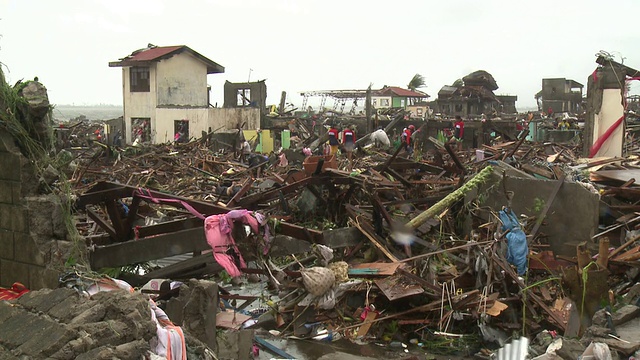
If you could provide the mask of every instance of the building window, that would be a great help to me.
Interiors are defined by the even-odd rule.
[[[380,99],[380,106],[383,107],[388,107],[390,106],[389,102],[389,99]]]
[[[129,69],[130,75],[130,92],[150,92],[150,84],[149,67],[132,67]]]
[[[190,121],[182,119],[184,120],[174,120],[174,141],[180,143],[187,143],[189,140],[190,135],[189,132],[189,122]]]
[[[151,131],[150,118],[131,118],[131,139],[133,142],[138,141],[138,143],[142,143],[151,141]]]
[[[250,93],[250,89],[238,89],[237,92],[237,106],[248,106],[251,104],[250,97],[251,99]]]

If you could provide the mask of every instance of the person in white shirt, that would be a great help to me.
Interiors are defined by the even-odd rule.
[[[380,128],[371,134],[371,140],[377,148],[381,148],[386,149],[390,147],[390,140],[386,132],[381,128]]]

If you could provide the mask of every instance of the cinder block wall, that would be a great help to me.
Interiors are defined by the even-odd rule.
[[[56,288],[60,267],[64,262],[55,255],[62,253],[58,249],[57,239],[63,240],[66,235],[61,220],[61,210],[54,200],[52,196],[37,196],[37,183],[32,166],[26,158],[21,154],[12,137],[7,132],[0,132],[0,286],[5,287],[11,286],[15,282],[20,282],[31,289]]]

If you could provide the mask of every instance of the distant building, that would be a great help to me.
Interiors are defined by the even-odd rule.
[[[143,142],[163,143],[174,141],[175,133],[184,133],[183,139],[187,140],[192,137],[200,137],[202,132],[211,128],[216,129],[223,128],[232,129],[244,122],[251,128],[258,128],[260,119],[259,109],[231,109],[213,108],[210,104],[210,89],[207,83],[207,75],[211,74],[224,73],[224,67],[184,45],[160,47],[150,44],[146,48],[138,50],[117,61],[110,62],[109,67],[122,67],[124,118],[126,129],[125,138],[127,143],[131,143],[138,139]]]
[[[495,80],[491,74],[483,70],[479,70],[470,74],[448,86],[443,86],[438,93],[437,99],[430,104],[434,111],[445,115],[452,116],[458,115],[464,117],[484,114],[505,113],[517,113],[515,103],[517,100],[517,96],[511,95],[504,95],[496,96],[493,91],[497,90],[498,86]]]
[[[426,101],[429,97],[429,95],[423,92],[416,90],[405,89],[393,86],[384,86],[382,89],[374,91],[372,95],[372,106],[377,109],[391,108],[389,107],[407,109],[408,106],[415,105],[418,103]]]
[[[500,103],[499,106],[500,107],[499,111],[500,113],[509,114],[517,114],[516,101],[517,103],[517,95],[496,95],[496,97]]]
[[[564,112],[579,113],[583,111],[582,106],[582,95],[583,85],[573,80],[562,78],[550,78],[542,80],[542,90],[535,95],[538,105],[540,111],[546,111],[550,108],[556,113]]]

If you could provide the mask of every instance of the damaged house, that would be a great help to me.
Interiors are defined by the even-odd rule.
[[[451,116],[459,115],[466,116],[507,112],[512,113],[516,112],[515,107],[517,96],[507,95],[495,96],[494,91],[498,89],[498,85],[491,74],[483,70],[478,70],[456,81],[453,85],[447,86],[443,86],[438,93],[438,98],[431,104],[434,111]]]
[[[160,47],[150,44],[145,48],[138,50],[123,58],[109,63],[110,67],[122,67],[124,120],[126,127],[124,138],[129,144],[137,140],[141,142],[161,143],[173,141],[178,133],[186,140],[193,137],[200,136],[201,132],[219,128],[232,129],[243,123],[250,128],[258,128],[260,119],[260,110],[256,108],[214,108],[210,103],[210,88],[207,84],[207,75],[224,73],[224,67],[184,45]]]
[[[550,109],[555,113],[567,112],[578,113],[582,111],[581,105],[582,103],[582,93],[583,85],[573,80],[562,78],[548,78],[542,80],[542,90],[535,95],[539,110],[546,111]]]

